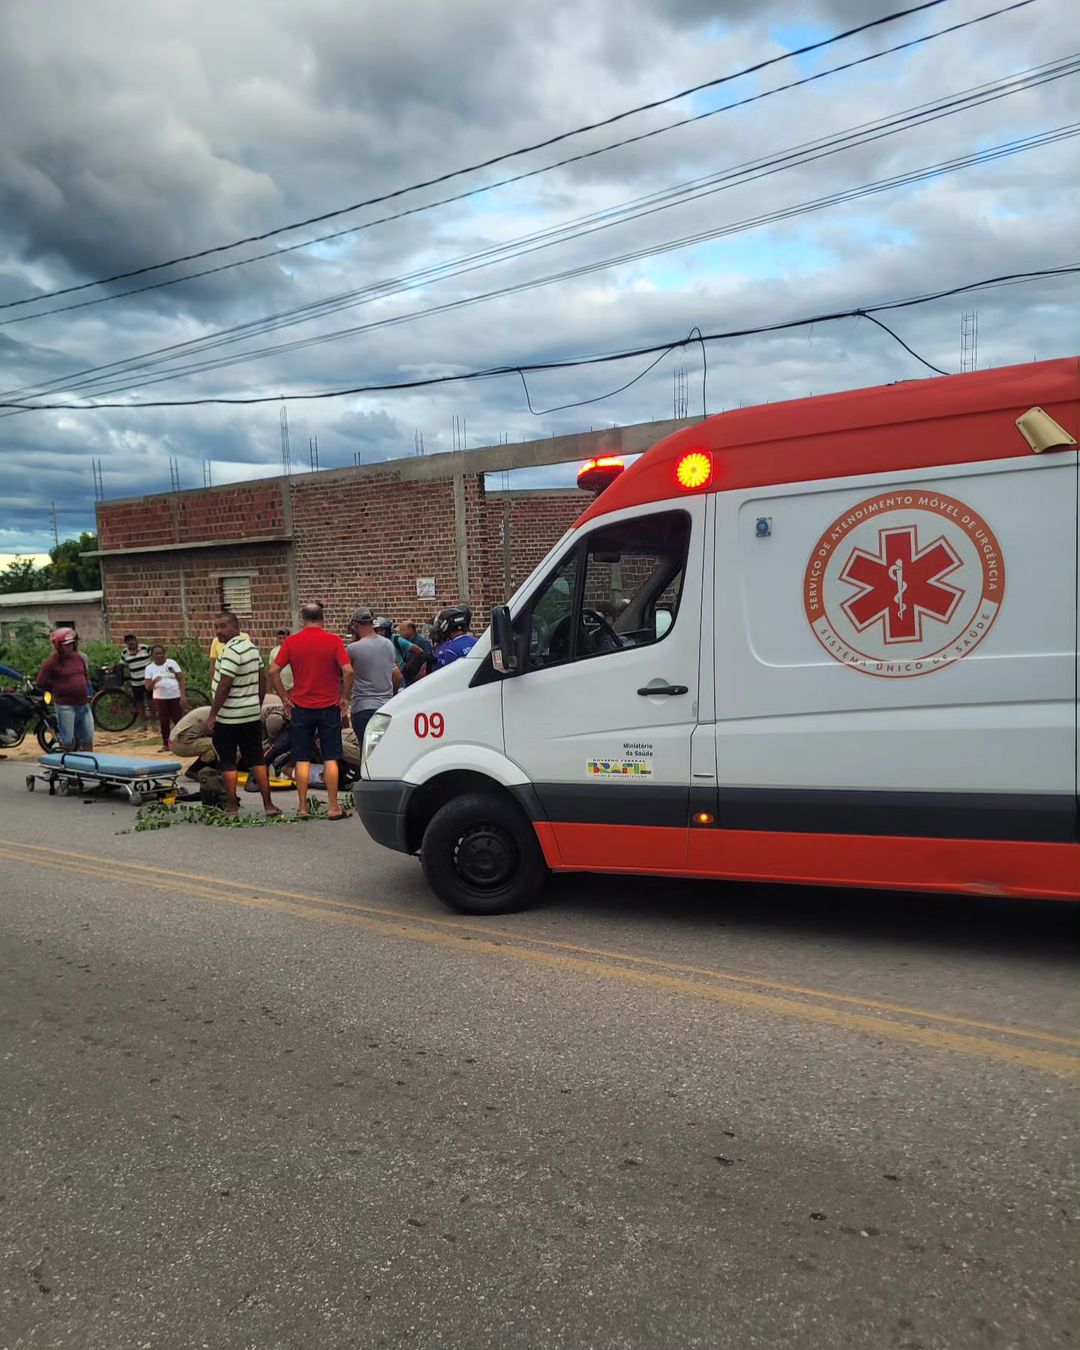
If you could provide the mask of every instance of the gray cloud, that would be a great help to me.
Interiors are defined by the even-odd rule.
[[[338,206],[528,142],[784,50],[793,28],[788,5],[629,0],[617,10],[596,0],[564,7],[496,3],[349,6],[344,0],[144,6],[130,0],[11,2],[0,11],[0,300],[155,261]],[[927,290],[972,278],[1073,260],[1076,250],[1075,142],[673,255],[241,365],[145,387],[137,397],[186,397],[325,388],[633,346],[702,328],[734,327]],[[358,234],[332,247],[302,252],[123,301],[0,329],[5,389],[161,347],[447,259],[1048,60],[1078,47],[1079,21],[1054,0],[1040,0],[1020,14],[502,191]],[[279,465],[277,406],[0,416],[0,548],[47,548],[49,503],[56,499],[71,530],[92,521],[89,457],[102,457],[110,496],[168,488],[171,456],[190,487],[201,483],[204,458],[220,477]],[[1075,78],[531,256],[251,341],[259,347],[409,312],[759,213],[1078,118]],[[691,346],[620,397],[535,420],[515,380],[290,407],[295,459],[306,460],[308,436],[317,433],[324,466],[410,453],[417,428],[430,451],[449,448],[454,413],[467,419],[470,445],[671,414],[673,365],[686,365],[693,407],[700,396],[700,354]],[[911,358],[866,323],[735,342],[710,352],[710,409],[920,375]],[[961,309],[978,306],[983,360],[997,364],[1074,351],[1074,281],[992,291],[896,316],[902,336],[939,365],[954,368]],[[692,101],[694,112],[980,12],[973,0],[962,0]],[[537,376],[529,382],[538,408],[595,396],[624,382],[632,367]],[[798,33],[826,33],[868,17],[856,0],[824,0],[799,12]],[[685,103],[581,139],[582,148],[684,115]],[[547,154],[512,162],[509,170],[549,161]]]

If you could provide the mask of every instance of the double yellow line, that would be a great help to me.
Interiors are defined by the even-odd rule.
[[[414,915],[344,899],[247,884],[239,881],[0,838],[0,859],[34,868],[51,868],[115,884],[118,880],[150,890],[252,909],[261,909],[423,943],[474,957],[487,957],[606,982],[776,1015],[932,1050],[972,1055],[1063,1076],[1080,1077],[1080,1040],[1045,1030],[1018,1028],[956,1015],[754,977],[731,971],[665,961],[631,953],[547,939],[467,919]]]

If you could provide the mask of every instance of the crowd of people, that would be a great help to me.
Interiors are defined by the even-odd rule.
[[[280,814],[271,797],[271,776],[295,779],[298,816],[310,815],[309,792],[313,782],[326,788],[329,819],[345,817],[337,795],[343,779],[359,772],[366,723],[396,693],[465,655],[475,643],[468,605],[441,609],[425,634],[414,620],[396,624],[361,604],[352,615],[345,640],[325,629],[323,605],[313,601],[301,607],[299,630],[279,629],[266,662],[235,614],[225,610],[216,618],[210,650],[211,703],[191,708],[185,672],[161,644],[148,647],[132,632],[125,634],[121,658],[140,727],[147,730],[152,715],[162,738],[160,752],[194,758],[185,773],[203,784],[218,781],[226,810],[237,812],[239,773],[247,773],[247,789],[260,792],[267,815]],[[49,635],[54,651],[42,665],[35,682],[53,695],[62,750],[93,749],[90,674],[73,629],[62,628]]]

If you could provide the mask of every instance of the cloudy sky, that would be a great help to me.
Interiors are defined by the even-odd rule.
[[[1080,123],[1080,77],[1029,73],[1080,52],[1080,11],[1071,0],[1044,0],[909,49],[500,188],[382,223],[371,222],[730,104],[995,10],[1008,0],[948,0],[921,13],[494,167],[185,265],[0,311],[4,396],[71,403],[110,396],[131,401],[312,391],[633,348],[689,333],[746,327],[908,296],[1001,274],[1080,262],[1080,140],[1059,141],[810,211],[807,204]],[[906,6],[902,0],[580,0],[349,2],[345,0],[4,0],[0,19],[0,305],[222,245],[394,191],[733,72]],[[51,545],[50,503],[57,503],[62,536],[93,527],[92,457],[100,458],[107,497],[168,489],[173,458],[184,487],[238,479],[280,470],[279,403],[254,406],[0,414],[0,553],[39,553]],[[680,368],[691,413],[702,407],[702,357],[694,346],[668,357],[631,389],[585,407],[532,416],[517,378],[288,406],[293,463],[305,466],[316,435],[322,468],[412,454],[418,432],[428,452],[454,448],[456,418],[471,446],[672,415]],[[849,320],[709,347],[708,410],[920,376],[925,369],[867,321]],[[958,369],[962,312],[978,310],[980,367],[1076,353],[1080,279],[1060,278],[943,300],[890,318],[907,342],[945,371]],[[544,410],[614,390],[646,364],[547,373],[529,380],[534,407]],[[270,251],[277,255],[218,273],[49,315],[40,314]],[[283,254],[280,249],[340,229],[351,234]],[[971,105],[940,117],[931,106],[963,95]]]

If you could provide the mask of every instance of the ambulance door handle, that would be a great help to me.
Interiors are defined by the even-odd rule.
[[[688,686],[657,683],[638,689],[638,695],[645,696],[663,695],[668,696],[683,695],[689,692]]]

